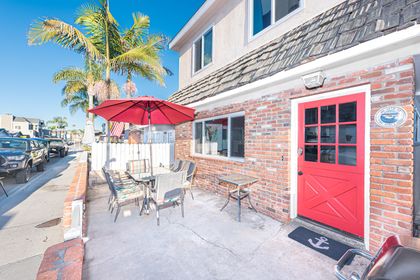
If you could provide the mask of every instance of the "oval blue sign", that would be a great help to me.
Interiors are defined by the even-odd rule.
[[[375,121],[379,126],[388,128],[397,127],[401,126],[405,122],[407,118],[407,114],[406,112],[402,107],[398,106],[386,106],[388,107],[381,108],[375,115]]]

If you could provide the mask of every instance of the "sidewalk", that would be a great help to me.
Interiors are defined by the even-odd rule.
[[[6,279],[10,280],[19,279],[35,279],[45,249],[52,245],[63,241],[63,228],[61,224],[61,219],[63,215],[63,204],[67,191],[75,170],[74,159],[77,156],[74,154],[62,159],[58,159],[55,163],[49,165],[45,172],[37,176],[26,185],[22,185],[20,190],[16,191],[7,199],[2,199],[0,207],[0,247],[2,252],[7,252],[7,254],[0,253],[0,279]]]

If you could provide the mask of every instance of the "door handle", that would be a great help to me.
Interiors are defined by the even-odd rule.
[[[304,174],[303,173],[302,171],[298,171],[298,175],[300,176]]]

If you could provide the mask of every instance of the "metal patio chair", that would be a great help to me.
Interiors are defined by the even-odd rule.
[[[193,192],[192,191],[193,181],[195,176],[196,170],[196,164],[193,162],[189,162],[188,168],[187,170],[186,179],[184,183],[184,189],[186,192],[187,188],[190,192],[192,199],[194,200]]]
[[[135,183],[127,184],[118,184],[113,178],[110,173],[104,167],[103,170],[110,192],[110,196],[108,202],[108,210],[111,210],[112,214],[116,206],[117,208],[114,220],[115,223],[120,212],[120,207],[130,204],[134,202],[139,207],[139,201],[144,197],[145,191],[143,186]]]
[[[177,172],[175,173],[161,174],[156,176],[155,184],[155,188],[156,192],[152,193],[152,199],[155,204],[156,208],[157,225],[159,226],[160,222],[159,217],[159,210],[170,207],[181,206],[182,217],[184,217],[184,189],[183,185],[185,181],[186,176],[186,172]]]
[[[149,173],[150,171],[150,164],[149,159],[141,159],[137,160],[131,160],[127,161],[126,167],[126,171],[132,174]]]
[[[171,164],[169,168],[171,170],[169,171],[176,172],[180,169],[181,161],[179,160],[174,160]]]

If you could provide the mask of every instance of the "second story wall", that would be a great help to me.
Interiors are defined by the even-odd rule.
[[[255,35],[253,35],[252,26],[252,12],[253,0],[206,0],[214,3],[208,9],[206,13],[202,14],[195,22],[171,47],[175,50],[179,51],[180,56],[179,61],[179,88],[181,89],[239,58],[243,55],[265,44],[323,12],[331,8],[345,0],[312,1],[314,0],[301,0],[300,7]],[[212,43],[213,47],[212,62],[198,71],[194,73],[193,66],[194,42],[207,32],[213,26],[213,36]]]

